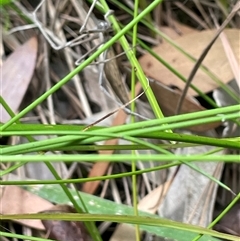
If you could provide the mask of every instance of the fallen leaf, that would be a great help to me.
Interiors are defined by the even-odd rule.
[[[159,104],[164,115],[165,116],[170,116],[175,115],[176,110],[178,102],[181,96],[182,92],[169,87],[163,84],[159,81],[155,81],[149,78],[150,85]],[[177,22],[175,20],[173,24],[177,31],[170,27],[161,27],[160,30],[165,34],[172,39],[176,39],[182,36],[187,34],[199,32],[199,31]],[[205,110],[205,108],[200,105],[197,100],[190,96],[186,96],[183,103],[181,110],[181,114],[195,112]],[[187,127],[186,129],[198,132],[203,132],[215,128],[221,124],[221,122],[217,122],[211,123],[206,124]]]
[[[83,201],[79,200],[76,200],[81,208],[86,207],[90,214],[123,215],[134,215],[134,208],[127,205],[121,204],[114,202],[92,195],[87,194],[82,192],[79,192]],[[188,229],[188,225],[183,224],[184,230],[177,229],[175,225],[171,226],[166,225],[164,220],[162,227],[156,226],[140,225],[140,228],[145,231],[156,235],[161,237],[165,237],[171,239],[175,239],[180,241],[193,240],[196,236],[196,231],[194,227],[193,232]],[[25,187],[30,191],[40,196],[49,200],[54,203],[64,204],[69,202],[68,198],[59,185],[45,185],[35,186],[29,185]],[[159,219],[159,216],[150,214],[147,214],[144,212],[139,211],[139,216],[144,217],[156,218]],[[204,234],[201,241],[209,241],[209,236]],[[76,190],[70,188],[69,191],[74,197],[76,194]],[[220,241],[212,237],[211,237],[211,241]],[[216,235],[216,233],[212,233],[210,230],[209,235]],[[177,228],[182,225],[177,224]],[[198,229],[197,233],[201,232]],[[184,237],[182,236],[184,233]]]
[[[20,105],[25,94],[32,77],[35,66],[35,64],[37,53],[37,37],[33,37],[21,46],[16,49],[7,59],[0,68],[1,77],[1,95],[10,107],[14,113],[17,111]],[[0,118],[0,122],[6,122],[11,118],[1,104],[0,109],[1,116]]]
[[[150,81],[150,85],[159,104],[164,115],[165,116],[170,116],[175,115],[176,110],[178,102],[181,96],[181,91],[170,88],[164,85],[160,82],[149,79]],[[181,114],[186,113],[190,113],[205,110],[205,108],[200,105],[194,98],[190,96],[186,96],[183,102],[183,104],[181,110]],[[202,132],[213,129],[220,125],[222,123],[220,122],[215,122],[213,123],[205,123],[202,125],[198,125],[189,127],[186,129],[198,132]]]
[[[139,61],[146,75],[168,86],[175,86],[182,90],[184,89],[185,83],[181,80],[157,60],[149,54],[146,54],[140,58]],[[233,78],[233,74],[224,51],[221,41],[218,39],[213,46],[204,60],[203,65],[207,67],[212,72],[224,83],[228,83]],[[165,42],[152,50],[164,59],[164,60],[179,72],[187,79],[195,63],[188,58],[167,42]],[[204,31],[188,34],[175,40],[175,43],[194,57],[198,59],[204,49],[213,37],[215,33],[215,30],[208,30]],[[205,93],[206,93],[211,91],[220,86],[215,82],[209,76],[200,69],[199,69],[192,83],[192,84]],[[240,55],[239,40],[240,30],[236,29],[226,29],[224,32],[228,39],[230,45],[237,59],[238,64],[240,64]],[[188,95],[195,96],[198,94],[190,88],[188,91]]]
[[[16,214],[33,213],[37,213],[44,210],[51,208],[53,205],[48,201],[30,192],[16,186],[6,186],[3,191],[2,194],[0,203],[1,209],[1,214]],[[17,222],[30,227],[33,228],[37,229],[44,230],[44,226],[42,224],[40,220],[14,220]]]
[[[90,241],[92,240],[85,227],[83,223],[79,221],[72,221],[50,220],[42,220],[42,222],[47,231],[47,234],[48,238],[54,239],[58,241]],[[56,205],[49,209],[42,212],[40,213],[76,213],[76,210],[72,207],[68,205]]]

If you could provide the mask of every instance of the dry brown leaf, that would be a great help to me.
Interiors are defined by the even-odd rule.
[[[92,240],[85,227],[83,223],[79,221],[72,221],[52,220],[42,220],[42,222],[47,231],[47,237],[55,240],[62,241],[90,241]],[[49,209],[42,212],[40,213],[76,213],[76,211],[73,207],[66,205],[56,205]]]
[[[181,91],[175,90],[168,87],[164,85],[157,81],[151,81],[150,79],[150,85],[159,104],[164,115],[166,116],[170,116],[174,115],[177,107],[178,102],[181,96]],[[205,108],[200,105],[197,101],[193,99],[193,97],[186,96],[184,100],[183,105],[181,109],[181,113],[188,113],[200,111],[205,110]],[[199,132],[203,132],[215,128],[221,124],[220,122],[215,122],[213,123],[207,123],[209,124],[204,123],[203,125],[199,125],[188,127],[187,129]]]
[[[139,61],[146,75],[163,83],[168,86],[176,86],[183,91],[185,83],[182,81],[169,70],[153,57],[149,54],[142,56]],[[217,77],[223,81],[223,83],[227,83],[234,77],[230,67],[220,40],[218,39],[209,52],[203,62],[203,65],[213,72]],[[178,71],[187,79],[194,65],[194,63],[168,43],[165,42],[152,50],[156,53]],[[180,47],[197,59],[200,56],[204,49],[214,36],[216,30],[207,30],[199,32],[185,35],[185,36],[177,38],[175,41]],[[201,70],[198,71],[192,83],[194,85],[203,92],[206,93],[211,91],[220,86],[213,81],[210,77]],[[240,64],[240,55],[239,40],[240,30],[236,29],[226,29],[224,32],[228,39],[230,45],[237,59],[238,64]],[[188,95],[196,96],[197,94],[194,90],[190,89],[188,91]]]
[[[44,210],[51,208],[53,206],[51,203],[44,199],[40,198],[40,197],[29,192],[16,186],[6,186],[3,191],[2,193],[0,205],[1,207],[1,214],[16,214],[33,213],[37,213]],[[44,226],[42,224],[40,220],[13,220],[24,225],[37,229],[44,230]]]
[[[33,37],[21,46],[16,49],[7,59],[3,64],[0,69],[2,75],[1,88],[1,95],[15,113],[18,109],[27,89],[32,77],[35,66],[35,64],[37,53],[37,37]],[[0,106],[0,114],[1,112],[0,122],[4,122],[9,121],[10,117],[2,106]]]

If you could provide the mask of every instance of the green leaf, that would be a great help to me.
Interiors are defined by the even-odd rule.
[[[140,225],[140,228],[145,231],[155,234],[161,237],[165,237],[177,240],[178,241],[188,241],[194,238],[201,230],[210,235],[218,236],[224,238],[228,240],[237,240],[234,236],[218,233],[211,230],[191,225],[175,222],[168,220],[164,219],[160,219],[157,215],[153,215],[143,212],[139,212],[140,217],[145,217],[145,224],[149,223],[147,217],[156,218],[161,224],[161,228],[158,226],[152,226]],[[97,214],[108,215],[134,215],[133,208],[129,206],[120,204],[91,195],[85,193],[79,192],[90,214]],[[59,204],[69,204],[69,200],[63,191],[58,187],[54,185],[46,185],[42,186],[30,186],[24,187],[29,191],[40,196],[45,199],[49,200],[51,202]],[[208,236],[204,235],[198,240],[203,241],[218,241],[218,239]],[[70,190],[74,197],[79,198],[75,190]],[[81,206],[80,200],[79,205]]]

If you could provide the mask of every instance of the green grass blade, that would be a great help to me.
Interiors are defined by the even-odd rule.
[[[148,217],[157,218],[153,221],[159,220],[157,225],[160,225],[161,228],[152,226],[147,226],[145,225],[141,226],[141,229],[157,235],[162,237],[166,237],[175,239],[179,241],[188,241],[194,238],[196,234],[194,233],[204,233],[210,235],[214,235],[217,233],[218,237],[222,238],[226,238],[228,240],[232,240],[237,241],[236,237],[234,236],[218,233],[211,230],[206,229],[184,224],[162,219],[155,215],[148,214],[140,211],[140,215],[143,219],[139,220],[141,224],[150,224],[145,217],[148,216]],[[124,215],[133,215],[133,208],[125,205],[120,205],[110,201],[102,199],[93,195],[82,193],[80,193],[90,213],[94,214],[103,213],[108,215],[114,215],[119,214]],[[53,185],[46,186],[25,187],[30,191],[52,202],[60,204],[64,204],[68,202],[68,199],[62,191],[61,189]],[[212,236],[211,240],[210,238],[204,235],[201,239],[201,241],[217,241]],[[128,218],[123,217],[124,221],[129,222]],[[121,216],[115,221],[122,221]],[[105,218],[108,219],[113,220],[114,216],[110,219],[107,215]],[[137,222],[137,217],[131,218]],[[94,220],[98,216],[93,216]],[[74,193],[76,191],[69,190]],[[103,217],[101,214],[99,218]],[[81,203],[78,204],[81,205]]]

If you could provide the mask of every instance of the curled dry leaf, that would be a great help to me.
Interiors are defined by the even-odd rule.
[[[92,241],[92,240],[85,227],[83,223],[79,221],[80,222],[53,220],[42,220],[42,222],[47,231],[47,234],[48,238],[54,239],[58,241]],[[66,205],[57,205],[53,207],[52,208],[42,212],[43,213],[76,213],[75,209],[73,207]]]
[[[21,46],[16,49],[7,59],[0,68],[0,72],[2,76],[0,89],[1,91],[1,95],[14,112],[18,110],[32,77],[35,66],[35,64],[37,53],[37,37],[33,37]],[[0,114],[1,112],[0,122],[4,122],[9,121],[10,117],[2,106],[0,106]]]
[[[185,83],[176,76],[156,59],[149,54],[147,54],[138,59],[146,75],[168,86],[176,86],[183,91]],[[226,56],[221,41],[218,39],[213,46],[202,63],[221,80],[225,83],[229,82],[234,77]],[[152,50],[167,62],[187,79],[194,66],[194,62],[190,60],[178,50],[168,43],[164,42]],[[175,40],[175,43],[194,57],[198,59],[204,49],[214,36],[216,30],[207,30],[204,31],[188,34]],[[194,85],[203,92],[206,93],[211,91],[220,86],[215,82],[205,73],[200,69],[199,69],[192,83]],[[240,55],[239,40],[240,30],[236,29],[226,29],[224,32],[236,57],[238,64],[240,64]],[[188,91],[188,95],[195,96],[198,94],[190,88]]]

